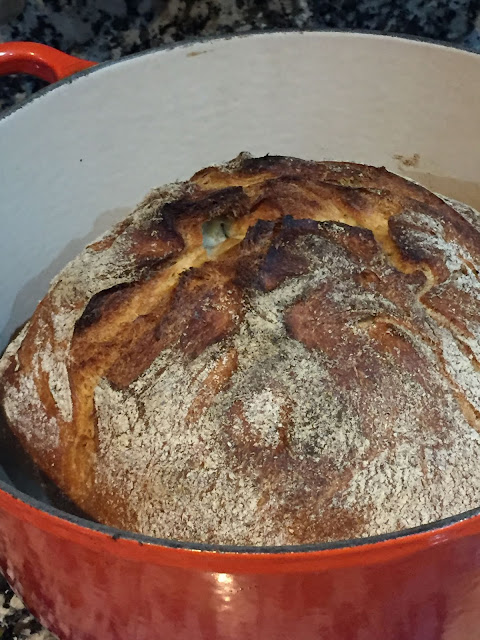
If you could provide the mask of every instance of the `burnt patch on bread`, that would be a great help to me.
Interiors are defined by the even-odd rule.
[[[349,162],[327,161],[320,163],[319,178],[323,181],[352,188],[364,188],[382,194],[389,192],[400,198],[414,200],[437,207],[444,204],[440,198],[420,185],[416,184],[388,171],[385,167],[376,167]]]
[[[222,216],[226,216],[232,218],[239,218],[249,212],[250,208],[250,204],[249,197],[241,186],[234,186],[221,189],[217,189],[212,192],[194,192],[197,197],[185,196],[178,200],[163,205],[161,212],[162,218],[170,229],[177,227],[179,220],[193,216],[197,219],[204,220],[210,220]]]
[[[316,231],[318,234],[318,223],[312,220],[296,220],[290,216],[286,216],[276,226],[276,231],[265,257],[260,264],[256,280],[263,291],[272,291],[288,278],[295,277],[308,273],[311,267],[308,257],[295,246],[295,242],[299,237]]]
[[[390,176],[389,172],[383,167],[375,167],[349,162],[325,161],[321,163],[319,174],[321,180],[334,184],[339,184],[356,188],[360,187],[367,188],[380,188],[387,186],[386,181]]]
[[[80,333],[98,322],[105,313],[114,311],[120,307],[130,294],[135,284],[131,283],[123,283],[100,292],[94,295],[87,304],[82,314],[75,324],[75,333]]]
[[[244,238],[241,242],[231,266],[234,270],[233,282],[239,287],[243,289],[257,285],[257,275],[265,255],[267,253],[278,230],[278,224],[273,220],[258,220],[254,225],[249,227]]]
[[[296,255],[291,251],[289,251],[289,247],[280,245],[278,246],[270,247],[266,257],[261,266],[258,276],[258,281],[263,291],[272,291],[288,278],[303,275],[309,271],[309,263],[307,259],[300,255]]]
[[[253,250],[256,251],[260,248],[269,246],[270,241],[276,225],[275,221],[271,220],[258,220],[253,226],[249,227],[245,236],[242,242],[242,248],[249,252]]]
[[[314,165],[312,162],[295,158],[290,158],[282,156],[268,155],[261,157],[254,157],[244,154],[231,163],[235,168],[242,173],[256,175],[254,174],[265,172],[270,172],[277,175],[287,175],[306,170]]]

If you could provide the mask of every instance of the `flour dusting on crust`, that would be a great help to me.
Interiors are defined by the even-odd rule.
[[[88,247],[58,275],[30,322],[0,360],[1,402],[11,426],[33,458],[84,510],[106,523],[160,537],[229,544],[279,545],[368,536],[417,526],[480,506],[480,219],[475,211],[380,169],[347,163],[306,162],[290,158],[253,158],[244,154],[227,165],[202,170],[189,181],[153,191],[123,223]],[[204,242],[203,232],[213,222],[223,231],[214,243]]]

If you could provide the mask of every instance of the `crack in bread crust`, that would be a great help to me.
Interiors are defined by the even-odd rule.
[[[291,544],[367,536],[418,525],[475,507],[480,503],[480,323],[480,228],[471,209],[449,202],[381,168],[338,162],[311,162],[281,157],[254,158],[243,154],[229,164],[200,171],[189,181],[152,191],[125,221],[87,248],[58,275],[28,325],[0,360],[1,399],[9,424],[35,462],[85,511],[101,522],[161,537],[230,544]],[[203,233],[219,222],[226,239],[205,244]]]

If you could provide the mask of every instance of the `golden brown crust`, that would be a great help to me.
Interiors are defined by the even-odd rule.
[[[11,346],[0,363],[3,403],[11,427],[33,459],[80,507],[102,522],[159,536],[220,543],[283,544],[363,536],[416,525],[476,506],[480,500],[479,374],[480,344],[480,233],[468,218],[434,194],[381,168],[338,162],[312,162],[280,157],[253,158],[243,155],[228,165],[200,170],[189,182],[154,191],[121,225],[93,244],[59,274],[22,335]],[[218,234],[219,243],[204,238],[205,232]]]

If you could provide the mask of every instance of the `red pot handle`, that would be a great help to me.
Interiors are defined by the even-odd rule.
[[[96,63],[71,56],[46,45],[29,42],[9,42],[0,44],[0,75],[6,75],[16,73],[26,73],[41,78],[47,82],[52,83],[95,65]]]

